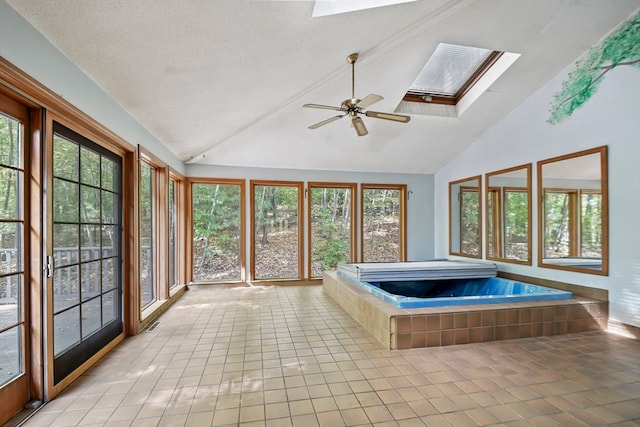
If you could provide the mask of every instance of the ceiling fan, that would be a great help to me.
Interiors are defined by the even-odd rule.
[[[302,107],[324,109],[338,111],[343,113],[309,126],[309,129],[316,129],[348,115],[351,117],[352,124],[355,129],[358,136],[363,136],[368,134],[367,129],[359,114],[363,114],[369,117],[388,120],[405,123],[410,122],[410,116],[397,114],[373,111],[363,111],[369,106],[383,99],[382,95],[370,94],[361,100],[356,98],[354,94],[355,80],[355,63],[358,58],[358,53],[352,53],[347,58],[347,62],[351,64],[352,72],[352,89],[351,98],[343,101],[339,107],[316,104],[304,104]]]

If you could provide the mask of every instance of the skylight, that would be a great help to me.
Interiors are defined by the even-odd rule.
[[[440,43],[410,87],[405,97],[405,101],[420,102],[431,102],[455,105],[473,85],[491,66],[501,56],[501,52],[480,48]]]
[[[362,10],[379,7],[405,3],[416,1],[417,0],[351,0],[347,1],[343,0],[316,0],[313,12],[311,17],[318,17],[338,14]]]

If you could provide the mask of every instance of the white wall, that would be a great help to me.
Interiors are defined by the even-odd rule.
[[[28,23],[4,1],[0,0],[0,55],[15,66],[54,92],[60,95],[67,101],[134,146],[142,145],[180,173],[184,173],[184,164],[168,150],[160,141],[141,125],[125,110],[102,90],[94,81],[89,78]]]
[[[611,319],[640,327],[640,68],[620,67],[607,75],[597,91],[585,105],[559,124],[553,125],[546,123],[553,94],[561,88],[561,84],[573,67],[573,65],[562,72],[481,137],[464,152],[435,175],[435,228],[436,232],[435,257],[448,256],[448,183],[454,180],[533,162],[533,214],[532,235],[533,267],[498,262],[500,270],[609,290]],[[537,268],[537,210],[536,165],[537,161],[603,145],[608,145],[609,193],[609,277]]]

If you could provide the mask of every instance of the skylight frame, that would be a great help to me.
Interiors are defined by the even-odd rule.
[[[403,101],[409,102],[431,104],[450,105],[455,106],[502,56],[504,52],[492,50],[485,59],[475,70],[464,83],[456,93],[452,95],[431,93],[427,91],[415,90],[409,89],[403,98]]]

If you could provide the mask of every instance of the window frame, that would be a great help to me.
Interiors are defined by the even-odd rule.
[[[360,213],[360,242],[360,262],[369,262],[365,260],[364,245],[365,209],[364,200],[364,194],[366,190],[395,190],[399,191],[399,240],[399,255],[398,253],[399,262],[403,262],[407,260],[407,197],[408,193],[406,184],[382,184],[362,183],[360,187],[359,209]]]
[[[186,181],[184,177],[168,166],[167,201],[167,245],[169,245],[169,236],[171,229],[170,221],[171,217],[169,210],[172,208],[170,202],[170,183],[174,181],[174,202],[175,206],[174,231],[174,249],[173,254],[170,254],[170,246],[167,247],[167,258],[174,256],[174,273],[172,278],[169,264],[167,267],[167,274],[169,293],[171,297],[182,287],[186,286],[186,228],[185,192]]]
[[[250,230],[251,235],[250,240],[250,258],[251,260],[248,280],[252,282],[271,282],[278,281],[282,282],[299,281],[303,279],[304,271],[304,211],[304,182],[300,181],[257,180],[250,180],[250,213],[251,217]],[[282,278],[256,278],[256,232],[255,191],[257,186],[293,187],[298,189],[297,203],[297,218],[298,222],[297,239],[297,271],[298,273],[296,277]]]
[[[309,181],[307,184],[308,195],[307,193],[307,277],[310,279],[318,279],[322,276],[317,277],[313,276],[313,259],[312,255],[313,247],[312,206],[312,197],[311,193],[314,188],[343,189],[347,189],[351,191],[350,203],[350,244],[349,242],[350,252],[349,261],[353,263],[356,259],[357,249],[356,250],[357,242],[356,211],[357,183],[320,182]]]
[[[474,86],[494,65],[502,56],[505,52],[493,50],[482,63],[470,76],[456,93],[452,95],[430,93],[425,91],[408,90],[402,100],[408,102],[430,104],[448,105],[453,106],[457,105]]]
[[[186,265],[187,282],[204,283],[229,283],[232,281],[208,282],[194,281],[194,271],[193,222],[193,184],[199,184],[222,185],[235,185],[239,186],[240,196],[239,217],[240,215],[240,247],[239,251],[240,263],[240,278],[237,282],[247,282],[246,253],[246,184],[244,179],[204,178],[187,178],[187,191],[185,199],[186,215],[187,222],[186,227],[186,240],[188,247]]]

